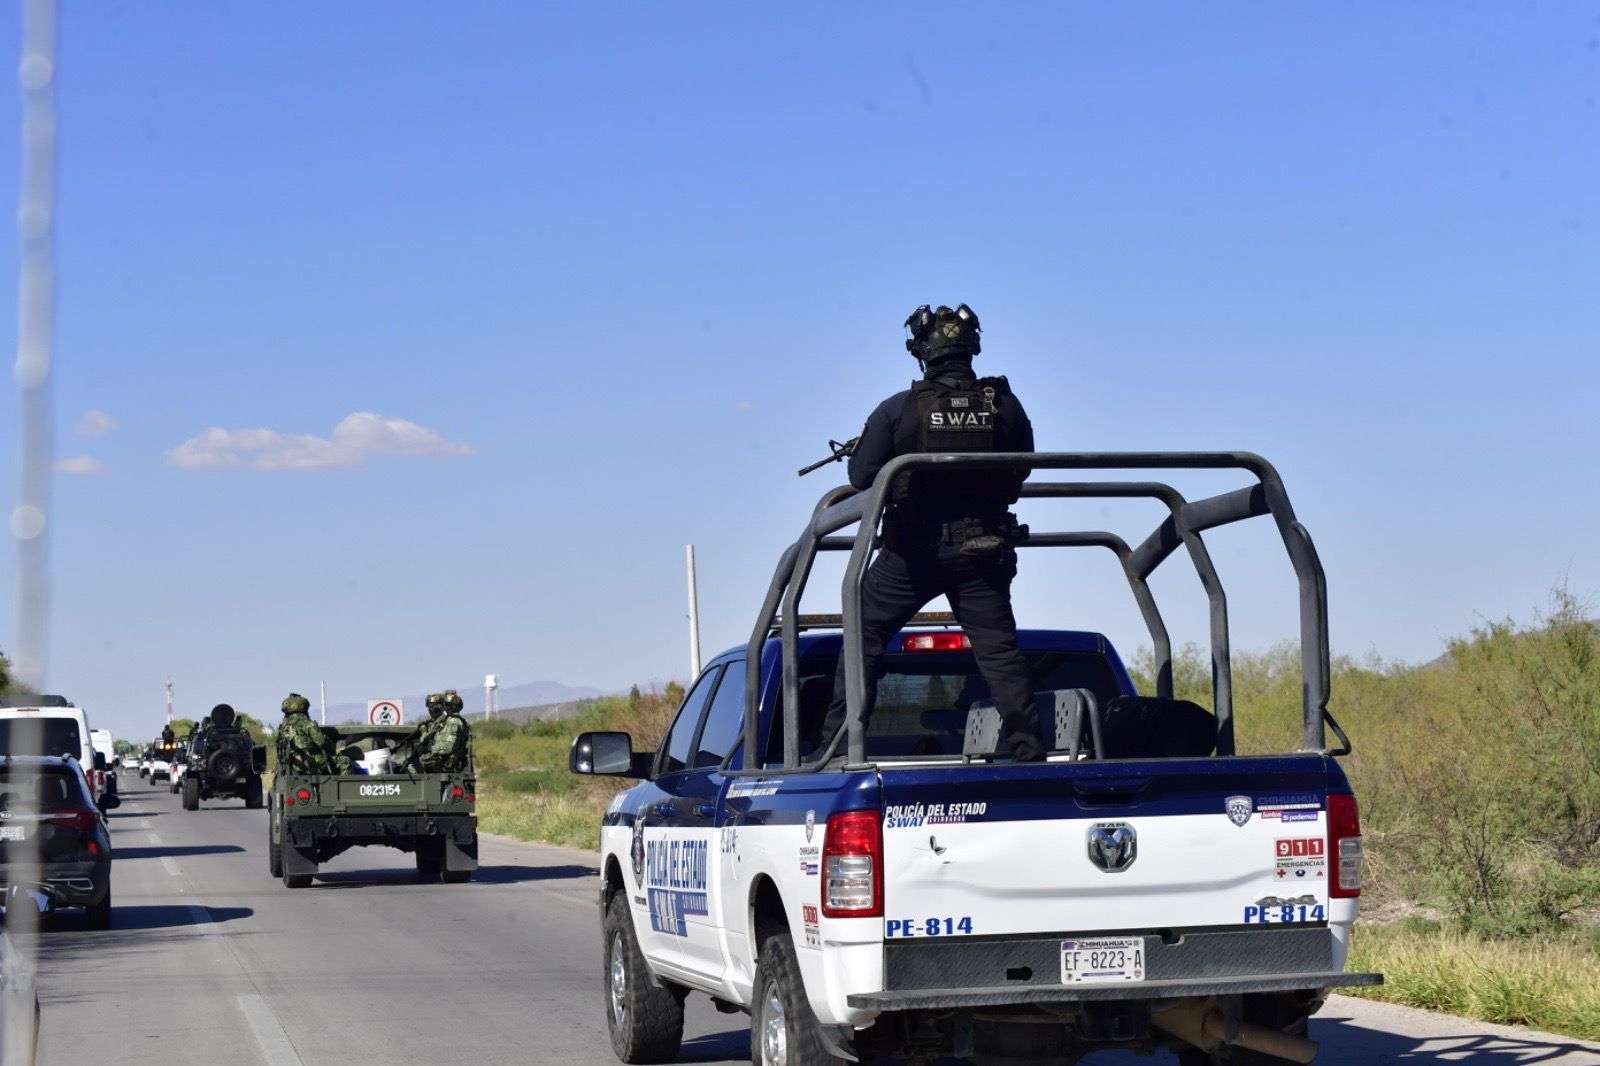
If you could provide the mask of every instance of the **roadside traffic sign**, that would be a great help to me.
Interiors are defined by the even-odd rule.
[[[374,699],[368,701],[369,708],[368,712],[369,724],[387,726],[399,725],[403,723],[403,701],[398,699]]]

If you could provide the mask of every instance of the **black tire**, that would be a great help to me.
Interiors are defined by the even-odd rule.
[[[247,809],[260,809],[263,805],[263,783],[258,777],[247,782],[244,791],[244,801]]]
[[[182,805],[185,810],[194,811],[199,809],[200,801],[200,793],[199,780],[192,778],[185,778],[182,784]]]
[[[440,878],[443,868],[443,860],[442,849],[425,843],[418,846],[415,856],[416,867],[418,880],[427,883],[437,882]]]
[[[282,852],[278,835],[269,816],[269,845],[268,849],[269,869],[272,877],[281,878],[283,873]]]
[[[831,1054],[821,1040],[820,1027],[807,998],[791,935],[785,933],[771,936],[761,945],[755,977],[751,1014],[751,1060],[754,1066],[833,1066],[845,1062]],[[776,1031],[768,1035],[769,1018]],[[780,1008],[782,1012],[781,1019],[775,1014]]]
[[[110,928],[112,915],[112,893],[109,881],[108,882],[105,895],[100,902],[84,909],[85,925],[91,930],[105,930]]]
[[[612,1047],[621,1062],[633,1064],[670,1062],[676,1059],[682,1038],[684,1019],[682,996],[658,983],[645,962],[636,937],[626,895],[620,891],[612,897],[603,920],[603,980],[608,1026]]]

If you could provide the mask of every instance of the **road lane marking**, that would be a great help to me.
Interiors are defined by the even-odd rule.
[[[209,911],[200,905],[190,904],[189,909],[194,925],[201,934],[212,935],[216,933],[217,927],[212,921]]]
[[[148,839],[150,844],[156,846],[162,845],[162,840],[158,834],[154,832],[148,832]]]
[[[256,993],[242,993],[237,996],[238,1005],[255,1037],[264,1059],[269,1066],[303,1066],[302,1061],[290,1041],[279,1020],[264,997]]]
[[[160,861],[168,874],[174,876],[181,876],[181,872],[173,859],[169,856],[161,856]]]

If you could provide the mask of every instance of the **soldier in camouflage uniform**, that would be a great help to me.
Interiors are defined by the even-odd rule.
[[[441,692],[427,695],[426,702],[429,717],[420,722],[416,729],[393,749],[392,755],[397,768],[418,768],[418,761],[421,754],[426,748],[432,734],[443,719],[445,712],[444,698],[445,694]]]
[[[291,693],[282,703],[283,719],[276,736],[278,764],[285,772],[307,774],[326,774],[334,771],[328,752],[326,735],[309,717],[309,701],[301,694]]]
[[[470,758],[470,728],[461,716],[463,703],[457,691],[448,690],[440,696],[445,715],[432,728],[419,753],[418,761],[423,772],[460,772],[467,769]]]

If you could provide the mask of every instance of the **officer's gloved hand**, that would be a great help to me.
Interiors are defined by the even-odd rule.
[[[1032,732],[1020,731],[1012,731],[1002,738],[996,752],[1018,763],[1043,761],[1046,753],[1040,738]]]

